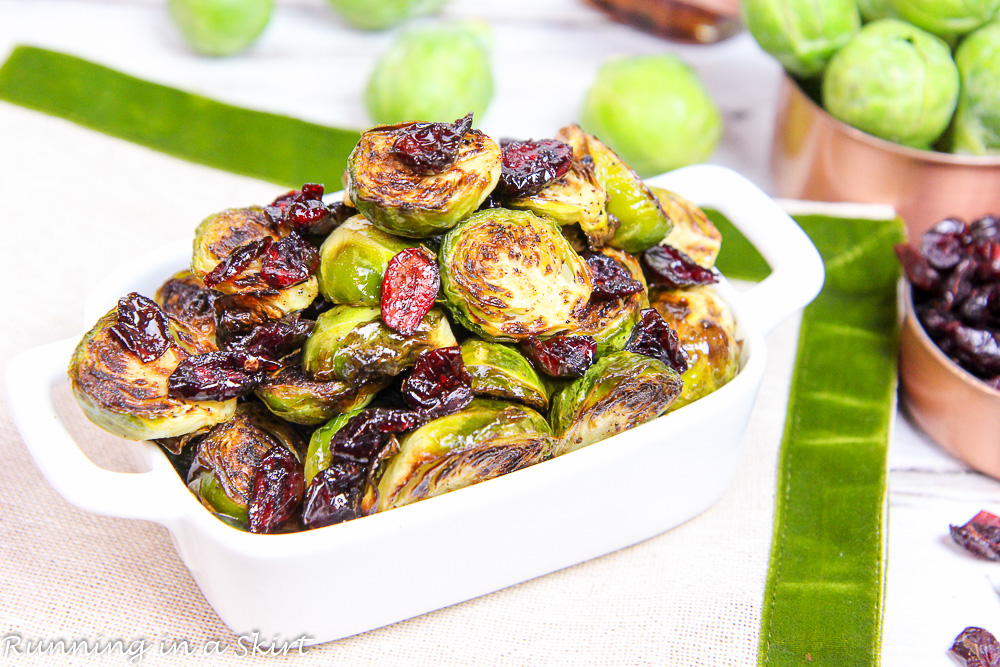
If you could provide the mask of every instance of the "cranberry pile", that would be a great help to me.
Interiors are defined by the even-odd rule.
[[[1000,219],[990,214],[969,223],[953,218],[943,220],[922,236],[919,248],[903,244],[897,246],[896,251],[911,286],[915,313],[927,333],[945,354],[965,369],[994,388],[1000,388],[1000,269]]]

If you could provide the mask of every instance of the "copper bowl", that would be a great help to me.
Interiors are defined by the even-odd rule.
[[[910,238],[915,238],[942,219],[953,216],[969,220],[1000,211],[1000,156],[965,156],[910,148],[880,139],[836,120],[826,112],[791,79],[786,77],[782,84],[772,150],[771,165],[778,196],[823,201],[844,201],[892,205],[906,222]]]
[[[921,429],[946,450],[962,459],[975,469],[1000,480],[1000,391],[993,389],[963,369],[944,354],[925,332],[914,311],[910,287],[906,284],[905,293],[906,313],[900,340],[900,377],[902,400],[911,417]]]

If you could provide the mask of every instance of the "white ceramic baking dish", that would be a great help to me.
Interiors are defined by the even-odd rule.
[[[179,554],[219,617],[239,635],[257,630],[262,636],[292,638],[309,635],[308,643],[320,643],[359,633],[491,592],[623,548],[670,529],[705,511],[721,497],[735,474],[742,438],[767,362],[763,335],[815,297],[823,282],[823,263],[807,236],[772,200],[737,173],[715,166],[693,166],[651,179],[650,183],[671,189],[699,204],[721,210],[746,234],[771,264],[773,272],[765,281],[740,294],[724,281],[718,286],[735,313],[744,342],[739,375],[720,390],[671,414],[575,452],[481,484],[390,511],[314,531],[280,535],[252,535],[227,526],[201,507],[155,444],[135,443],[148,472],[120,474],[97,467],[81,452],[56,413],[52,388],[66,381],[66,366],[79,337],[33,348],[10,361],[7,376],[10,405],[23,439],[46,478],[67,501],[92,513],[158,522],[169,529]],[[130,290],[151,295],[164,279],[189,262],[190,244],[183,241],[133,261],[101,282],[85,305],[85,330]],[[287,578],[287,572],[313,572],[317,567],[336,574],[337,605],[316,594],[314,577]],[[268,585],[280,576],[282,586]]]

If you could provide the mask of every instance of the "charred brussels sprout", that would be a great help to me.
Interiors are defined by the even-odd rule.
[[[168,379],[181,361],[191,355],[215,351],[215,346],[197,330],[174,318],[166,318],[171,343],[164,353],[156,359],[145,362],[124,346],[111,330],[118,320],[116,310],[111,310],[82,339],[73,353],[68,372],[74,394],[85,415],[94,423],[111,433],[132,440],[148,440],[181,436],[201,430],[229,419],[236,409],[236,401],[189,401],[168,396]]]
[[[684,198],[663,188],[651,187],[650,189],[657,197],[673,223],[673,227],[668,235],[663,239],[663,243],[679,250],[704,268],[713,268],[721,247],[721,234],[700,208]]]
[[[682,374],[684,389],[670,409],[674,410],[709,394],[733,379],[738,371],[740,346],[735,334],[735,322],[729,307],[709,285],[677,290],[656,290],[650,303],[677,334],[681,348],[688,361],[688,370]]]
[[[559,453],[570,452],[614,435],[662,415],[682,392],[682,380],[678,373],[658,359],[625,351],[621,351],[600,359],[586,371],[584,376],[564,388],[554,397],[550,416],[556,437],[560,440]]]
[[[476,399],[466,408],[456,413],[436,419],[401,439],[398,452],[388,460],[377,481],[379,511],[401,506],[484,481],[550,458],[553,441],[549,425],[540,414],[528,407],[494,400]]]
[[[488,340],[509,342],[536,336],[552,335],[570,329],[573,312],[587,303],[591,293],[591,283],[585,262],[573,249],[553,221],[539,217],[529,212],[495,208],[477,212],[445,236],[439,254],[442,287],[449,306],[460,323]]]
[[[355,388],[345,382],[337,381],[322,382],[309,379],[298,363],[293,363],[268,376],[254,392],[272,413],[290,422],[307,425],[321,424],[341,413],[364,407],[383,386],[380,382]]]
[[[211,341],[215,341],[215,310],[214,303],[218,294],[205,286],[203,282],[189,271],[184,270],[177,273],[157,290],[154,299],[167,315],[173,316],[193,327]]]
[[[462,141],[455,160],[440,173],[421,175],[404,164],[394,152],[394,145],[401,132],[413,128],[414,122],[396,125],[378,126],[364,132],[348,160],[348,194],[354,206],[377,227],[389,233],[412,238],[420,238],[436,236],[451,228],[479,207],[496,185],[501,173],[501,154],[499,146],[490,138],[477,130],[469,130]]]
[[[639,253],[661,241],[671,229],[671,222],[655,196],[632,169],[608,147],[576,125],[571,125],[561,129],[558,138],[573,146],[575,160],[583,160],[588,157],[593,160],[594,170],[598,180],[607,193],[607,214],[618,223],[617,229],[607,244],[632,253]]]
[[[405,336],[389,329],[380,319],[380,309],[376,307],[337,306],[320,315],[312,334],[303,347],[303,369],[312,379],[320,381],[341,381],[356,389],[370,382],[392,377],[413,364],[422,353],[428,350],[455,345],[456,342],[447,319],[439,308],[432,308],[411,336]]]
[[[216,426],[200,439],[188,477],[188,485],[203,504],[226,522],[241,528],[246,528],[254,479],[262,458],[273,446],[285,447],[298,459],[306,444],[292,426],[276,418],[261,405],[254,403],[242,403],[231,420]]]
[[[389,261],[398,253],[406,248],[417,247],[417,243],[391,235],[379,229],[361,215],[351,218],[331,233],[324,242],[320,251],[321,260],[318,274],[320,294],[333,303],[372,306],[380,304],[382,279]]]
[[[545,385],[528,360],[519,352],[503,344],[487,342],[472,338],[462,343],[461,352],[466,371],[472,379],[472,390],[475,395],[493,397],[518,401],[540,410],[547,410],[549,403]]]
[[[332,459],[330,444],[332,438],[349,420],[363,411],[359,408],[334,417],[327,423],[315,430],[310,438],[304,466],[305,482],[307,487],[316,475],[330,466]]]
[[[631,276],[643,286],[643,291],[622,297],[607,299],[592,298],[586,305],[574,314],[573,334],[593,336],[597,344],[596,355],[601,357],[623,348],[634,325],[637,321],[641,310],[648,306],[646,282],[639,261],[629,254],[616,248],[606,247],[598,251],[613,259],[626,268]]]

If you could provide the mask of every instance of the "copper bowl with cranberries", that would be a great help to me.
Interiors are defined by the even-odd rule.
[[[1000,479],[1000,304],[1000,216],[988,215],[968,223],[953,217],[940,222],[922,235],[918,245],[897,245],[897,253],[906,273],[905,314],[900,343],[900,376],[902,400],[913,420],[937,443],[979,471]]]

